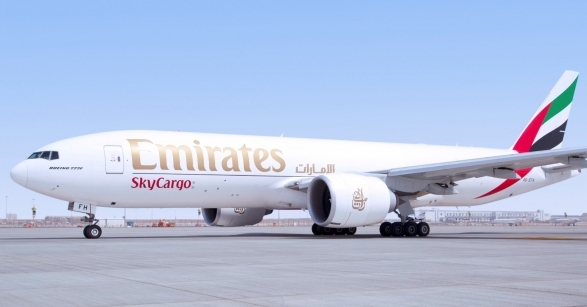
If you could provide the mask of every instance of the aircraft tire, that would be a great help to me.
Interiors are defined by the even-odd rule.
[[[334,228],[333,231],[334,229],[334,234],[337,235],[345,235],[346,233],[345,228]]]
[[[389,222],[383,222],[380,226],[379,231],[380,229],[380,234],[385,237],[388,237],[392,235],[392,224]]]
[[[356,227],[352,227],[350,228],[346,228],[345,231],[347,235],[354,235],[356,233],[357,229]]]
[[[413,237],[417,235],[417,228],[418,228],[416,223],[409,221],[411,222],[406,222],[404,225],[404,235],[407,237]]]
[[[87,230],[86,232],[89,240],[90,239],[97,239],[101,237],[102,232],[101,228],[97,225],[89,225]]]
[[[430,231],[430,227],[428,223],[424,222],[420,222],[417,227],[417,232],[418,236],[424,237],[428,236],[428,235]]]
[[[325,235],[333,235],[334,233],[333,229],[329,227],[323,227],[322,230],[322,234]]]
[[[89,239],[88,233],[87,232],[90,225],[86,225],[83,229],[83,233],[84,237]]]
[[[316,235],[321,235],[322,233],[320,228],[322,227],[316,224],[313,224],[311,228],[313,234]]]
[[[391,235],[394,237],[400,237],[404,235],[404,228],[401,222],[393,222],[391,226]]]

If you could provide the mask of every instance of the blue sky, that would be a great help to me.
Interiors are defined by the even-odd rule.
[[[2,131],[0,139],[4,147],[0,167],[0,196],[8,196],[9,211],[28,218],[33,197],[40,215],[68,215],[66,204],[24,189],[11,181],[8,171],[41,145],[65,138],[95,132],[128,129],[147,129],[305,137],[506,148],[511,145],[565,68],[587,73],[587,1],[564,1],[411,2],[279,1],[187,1],[183,2],[115,1],[85,2],[5,1],[0,11],[0,97],[2,108]],[[587,212],[583,191],[587,180],[585,174],[555,186],[473,209],[511,209],[577,213]],[[580,77],[563,147],[587,146],[587,82]],[[128,212],[130,218],[150,217],[151,209]],[[194,218],[196,210],[177,209],[178,217]],[[155,210],[155,217],[172,217],[177,210]],[[101,210],[104,216],[122,216],[122,209]]]

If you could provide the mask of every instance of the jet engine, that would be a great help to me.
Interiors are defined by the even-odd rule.
[[[232,227],[253,225],[261,222],[264,216],[272,213],[272,210],[262,209],[264,208],[206,208],[202,210],[203,219],[208,226],[215,226]]]
[[[328,174],[318,176],[312,180],[308,189],[308,210],[314,222],[319,226],[335,228],[345,228],[363,226],[383,221],[388,213],[395,209],[398,201],[396,195],[390,191],[384,182],[378,178],[353,174]]]

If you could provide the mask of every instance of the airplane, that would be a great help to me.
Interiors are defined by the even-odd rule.
[[[568,226],[572,226],[570,225],[576,226],[576,223],[580,222],[580,219],[576,218],[569,218],[566,212],[564,214],[564,218],[553,218],[551,222],[553,222],[555,226],[559,224],[565,225]]]
[[[519,226],[526,222],[530,222],[532,219],[532,217],[529,217],[525,218],[513,218],[495,219],[491,220],[491,225],[494,226],[498,224],[505,224],[511,226]]]
[[[557,219],[553,220],[553,223],[556,225],[560,224],[568,226],[576,226],[576,223],[580,222],[580,219],[574,218],[560,218],[562,219]]]
[[[15,182],[28,189],[67,202],[68,210],[85,213],[87,225],[82,232],[87,239],[98,239],[103,231],[97,224],[96,211],[97,207],[130,208],[201,208],[206,225],[230,227],[254,225],[274,210],[308,210],[314,223],[311,228],[313,235],[336,234],[354,235],[360,226],[381,223],[379,230],[383,237],[427,237],[430,232],[430,224],[416,218],[414,208],[423,207],[480,205],[515,196],[572,178],[587,166],[587,147],[565,149],[561,147],[578,78],[578,72],[565,71],[510,149],[498,149],[431,145],[214,134],[166,131],[117,131],[91,134],[58,141],[39,148],[12,169],[10,175]],[[382,222],[392,211],[401,219],[397,223]]]

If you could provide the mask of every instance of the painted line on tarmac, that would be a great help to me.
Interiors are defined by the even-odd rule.
[[[568,237],[515,237],[511,239],[517,239],[536,240],[585,240],[584,238]]]

